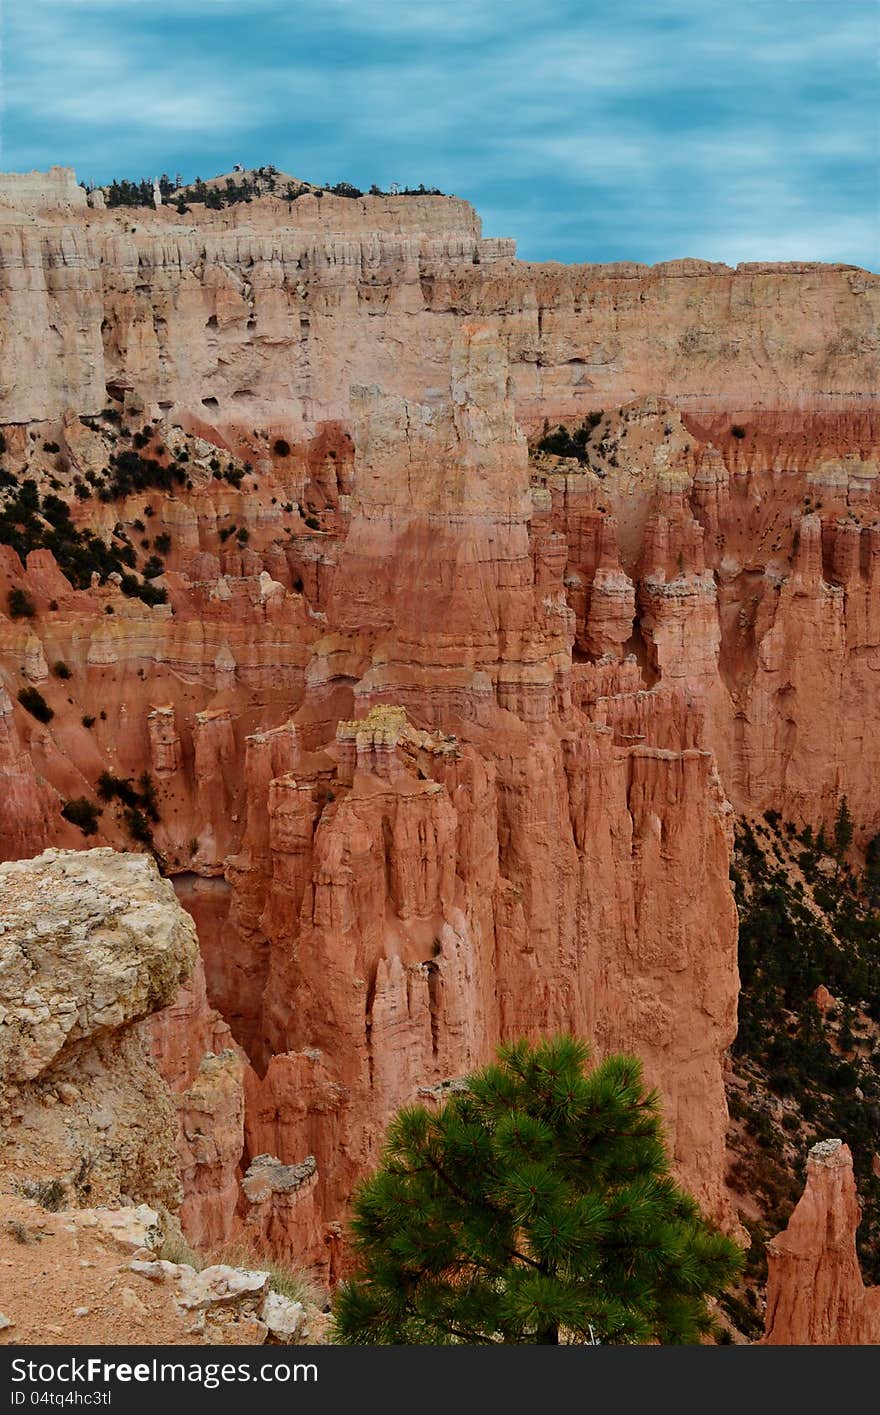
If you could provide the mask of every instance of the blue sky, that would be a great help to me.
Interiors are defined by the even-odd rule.
[[[9,171],[71,163],[86,180],[181,171],[187,179],[266,161],[309,181],[434,184],[473,201],[483,215],[485,234],[516,236],[521,256],[533,259],[654,261],[689,255],[721,260],[822,259],[880,267],[880,143],[877,96],[880,5],[874,0],[194,0],[0,0],[2,167]]]

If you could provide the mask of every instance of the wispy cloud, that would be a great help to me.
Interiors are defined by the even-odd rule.
[[[687,253],[732,261],[790,255],[877,264],[880,227],[880,141],[875,94],[880,11],[874,0],[743,0],[730,8],[709,0],[503,0],[33,0],[0,4],[3,70],[3,163],[16,168],[66,160],[95,180],[167,170],[206,175],[240,162],[270,162],[314,180],[424,181],[471,198],[485,215],[487,229],[518,236],[522,253],[532,258],[660,260]]]

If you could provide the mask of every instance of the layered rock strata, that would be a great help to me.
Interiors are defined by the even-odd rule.
[[[424,388],[445,385],[451,347],[461,318],[491,322],[509,347],[518,414],[530,426],[648,395],[665,395],[685,410],[869,406],[877,386],[876,277],[856,267],[761,263],[736,267],[696,260],[569,266],[517,263],[512,240],[482,239],[478,216],[466,202],[441,196],[347,199],[306,194],[293,203],[268,197],[218,213],[194,207],[182,218],[174,209],[47,211],[23,221],[20,213],[0,206],[3,339],[0,372],[9,421],[39,421],[60,416],[69,407],[92,413],[103,408],[107,384],[220,428],[285,427],[327,418],[350,420],[349,386],[375,381],[397,396],[419,397]]]
[[[103,772],[135,785],[149,772],[156,807],[151,842],[198,927],[203,968],[151,1028],[153,1050],[177,1115],[184,1226],[204,1248],[240,1231],[333,1277],[344,1265],[339,1229],[353,1184],[374,1162],[391,1111],[486,1060],[499,1039],[566,1027],[590,1037],[597,1051],[635,1049],[662,1093],[677,1171],[715,1217],[725,1218],[721,1058],[736,1029],[735,917],[728,882],[731,806],[827,826],[847,793],[861,844],[880,827],[871,788],[880,738],[871,689],[877,649],[877,276],[844,267],[532,267],[515,262],[510,246],[484,241],[471,208],[442,198],[302,199],[212,212],[101,212],[0,221],[0,350],[6,467],[59,496],[137,569],[162,544],[161,603],[149,608],[117,574],[74,590],[48,549],[0,548],[0,754],[11,788],[0,802],[0,851],[8,858],[88,841],[62,804],[93,795]],[[106,467],[126,445],[155,460],[171,489],[108,490]],[[522,429],[588,416],[578,458],[528,451]],[[131,819],[112,796],[93,823],[98,842],[127,846]],[[41,722],[18,696],[29,684],[55,714]],[[3,614],[15,588],[31,597],[34,615]],[[45,358],[51,324],[60,354]]]

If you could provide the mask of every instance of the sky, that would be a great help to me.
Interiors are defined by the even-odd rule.
[[[181,172],[187,180],[266,162],[309,182],[438,186],[475,203],[487,235],[514,236],[522,258],[560,261],[659,260],[688,256],[727,261],[804,259],[848,262],[880,270],[880,0],[0,0],[0,169],[18,172],[62,162],[88,182]]]

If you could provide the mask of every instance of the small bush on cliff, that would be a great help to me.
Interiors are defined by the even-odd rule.
[[[161,576],[164,572],[164,563],[160,557],[152,554],[142,567],[142,573],[145,579],[153,579]]]
[[[42,694],[35,687],[29,686],[18,691],[18,699],[21,704],[34,718],[43,723],[48,723],[54,716],[54,711],[45,700]]]
[[[849,811],[847,798],[845,794],[841,799],[835,821],[834,834],[835,856],[839,863],[843,862],[852,844],[854,831],[852,818]]]
[[[97,791],[99,798],[108,803],[116,799],[121,805],[122,822],[132,839],[153,849],[153,835],[150,822],[158,823],[160,819],[155,783],[148,772],[143,772],[138,780],[138,788],[134,787],[130,778],[119,778],[104,770],[98,778]]]
[[[554,432],[545,424],[544,433],[537,445],[539,451],[562,457],[575,458],[582,464],[587,463],[587,445],[595,428],[601,423],[603,416],[602,410],[596,410],[586,416],[582,423],[571,431],[561,423]]]
[[[107,207],[133,207],[140,206],[153,207],[153,189],[152,182],[144,178],[137,182],[126,179],[119,180],[114,178],[109,187],[104,189]]]
[[[124,807],[123,812],[123,818],[128,832],[135,841],[151,847],[153,843],[153,836],[151,828],[143,811],[137,807]]]
[[[98,826],[97,821],[103,810],[85,796],[67,801],[61,809],[61,814],[64,818],[78,827],[84,835],[89,836],[96,834]]]
[[[15,587],[8,592],[8,606],[9,614],[12,619],[33,618],[36,614],[36,606],[32,598],[26,591],[19,587]]]
[[[363,196],[363,192],[353,184],[343,181],[331,186],[327,186],[326,189],[331,194],[355,199]]]
[[[183,485],[186,473],[176,464],[164,464],[154,457],[143,457],[135,450],[126,450],[111,456],[111,479],[107,491],[107,499],[126,496],[135,491],[154,488],[165,491],[171,491],[175,485]],[[137,434],[134,440],[140,447],[148,440],[143,434]]]
[[[646,1091],[637,1058],[613,1055],[587,1074],[587,1045],[563,1035],[533,1047],[524,1041],[500,1048],[498,1062],[477,1073],[435,1113],[419,1106],[401,1110],[391,1125],[381,1167],[359,1190],[354,1201],[353,1234],[360,1271],[339,1291],[334,1318],[340,1341],[359,1344],[516,1343],[694,1343],[713,1326],[706,1299],[723,1291],[741,1265],[738,1247],[705,1224],[697,1205],[670,1177],[656,1093]]]
[[[149,773],[145,771],[139,776],[137,789],[133,786],[131,778],[120,778],[107,771],[100,773],[97,784],[97,792],[101,800],[108,802],[117,799],[124,806],[132,810],[143,811],[150,820],[156,823],[160,820],[155,784]]]
[[[100,583],[104,584],[110,574],[136,563],[134,549],[114,538],[109,546],[102,537],[86,527],[78,528],[73,524],[68,505],[60,498],[51,494],[44,497],[41,505],[36,481],[27,478],[0,506],[0,544],[10,545],[23,561],[32,550],[49,549],[61,570],[76,588],[85,589],[90,586],[93,574],[98,573]],[[133,576],[126,576],[126,593],[136,595],[149,605],[164,602],[167,597],[165,590],[139,581]],[[34,602],[22,590],[13,591],[27,618],[37,611],[25,607]],[[75,494],[81,498],[90,494],[81,481]],[[104,486],[105,499],[112,499]],[[94,475],[88,472],[87,480]]]

